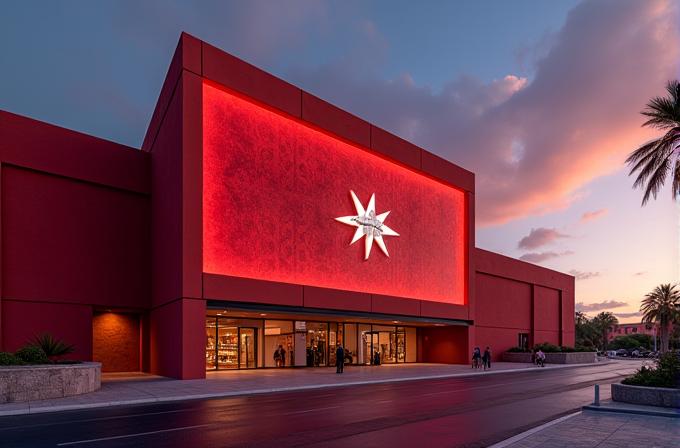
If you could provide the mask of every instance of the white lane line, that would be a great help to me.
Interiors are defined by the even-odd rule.
[[[492,385],[476,387],[464,389],[460,389],[447,391],[438,392],[434,393],[422,394],[420,396],[438,395],[450,393],[454,393],[473,390],[490,388],[510,385],[526,383],[535,382],[535,380],[526,380],[528,381],[515,382],[511,383],[507,383]]]
[[[134,434],[104,438],[94,439],[79,441],[57,444],[57,446],[66,446],[104,441],[111,440],[149,435],[183,430],[192,429],[208,426],[210,424],[201,425],[164,430],[149,432]]]
[[[326,410],[335,409],[339,408],[341,406],[336,406],[332,407],[329,407],[312,409],[300,411],[299,411],[278,414],[275,415],[289,415],[313,412]]]
[[[581,413],[580,411],[575,413],[562,417],[553,421],[532,429],[508,439],[493,445],[488,448],[503,448],[508,446],[525,438],[543,430],[549,427],[559,423],[568,419]]]
[[[151,413],[130,415],[107,417],[93,419],[73,420],[75,421],[62,422],[39,424],[12,427],[0,428],[0,431],[17,429],[30,428],[45,426],[63,425],[73,423],[81,423],[99,421],[119,419],[139,417],[143,417],[151,415],[158,415],[174,413],[185,412],[191,412],[195,409],[187,409],[185,410],[180,410],[166,411]]]

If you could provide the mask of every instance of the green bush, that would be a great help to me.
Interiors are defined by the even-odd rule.
[[[573,347],[567,346],[561,346],[560,348],[559,346],[559,351],[563,353],[572,353],[577,351],[577,349]]]
[[[680,362],[677,357],[672,354],[665,354],[655,360],[655,368],[650,368],[644,366],[637,370],[633,376],[622,381],[622,384],[629,385],[650,387],[673,388],[678,388],[678,378],[680,374]]]
[[[19,349],[15,354],[16,356],[25,362],[32,365],[48,363],[48,358],[43,349],[38,346],[34,344],[29,344]]]
[[[575,348],[576,353],[577,352],[597,352],[597,348],[596,348],[592,346],[579,346]]]
[[[28,364],[14,354],[6,352],[0,352],[0,366],[18,366],[25,365]]]
[[[530,351],[519,347],[511,347],[511,348],[507,350],[507,352],[512,353],[526,353]]]
[[[560,348],[557,346],[553,344],[546,342],[542,343],[539,343],[534,346],[534,351],[542,350],[545,353],[551,353],[560,352]]]

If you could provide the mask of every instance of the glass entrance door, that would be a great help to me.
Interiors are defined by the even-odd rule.
[[[239,367],[240,369],[255,368],[257,367],[256,356],[257,351],[255,335],[257,331],[253,328],[240,328],[240,356]]]

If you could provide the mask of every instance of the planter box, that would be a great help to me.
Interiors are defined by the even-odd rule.
[[[575,352],[571,353],[546,353],[546,364],[576,364],[597,363],[597,356],[595,352]],[[507,362],[518,362],[531,363],[531,353],[513,353],[505,352],[502,356],[502,361]]]
[[[502,353],[502,362],[512,362],[531,363],[532,361],[531,357],[531,353],[507,352]]]
[[[680,390],[676,389],[660,388],[626,385],[618,383],[611,383],[611,396],[613,401],[622,402],[632,404],[655,406],[663,407],[680,408]]]
[[[81,363],[83,364],[65,365],[17,366],[9,367],[0,367],[0,404],[9,403],[15,403],[64,397],[92,392],[101,388],[101,363]]]

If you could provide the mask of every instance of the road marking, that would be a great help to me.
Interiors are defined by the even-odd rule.
[[[149,435],[183,430],[192,429],[208,426],[210,424],[206,424],[202,425],[199,425],[187,427],[169,429],[167,430],[163,430],[134,434],[104,438],[94,439],[79,441],[57,444],[57,446],[66,446],[104,441],[111,440]]]
[[[460,389],[433,393],[423,394],[419,395],[422,396],[437,395],[449,393],[454,393],[472,390],[482,389],[496,387],[518,384],[533,382],[535,382],[535,378],[531,380],[523,381],[520,382],[506,383],[492,385],[476,387],[464,389]]]
[[[336,406],[332,407],[329,407],[312,409],[300,411],[299,411],[278,414],[275,415],[289,415],[313,412],[326,410],[335,409],[339,408],[341,406]]]
[[[165,411],[152,413],[129,415],[121,416],[105,417],[93,419],[75,420],[73,421],[39,424],[10,427],[4,428],[0,428],[0,431],[18,429],[39,427],[40,426],[47,426],[62,425],[72,423],[79,423],[99,421],[118,419],[130,418],[137,417],[143,417],[151,415],[158,415],[174,413],[185,412],[192,412],[196,409],[187,409],[185,410],[181,410]]]
[[[386,403],[393,402],[393,400],[384,400],[382,401],[377,401],[376,404],[382,403]]]

